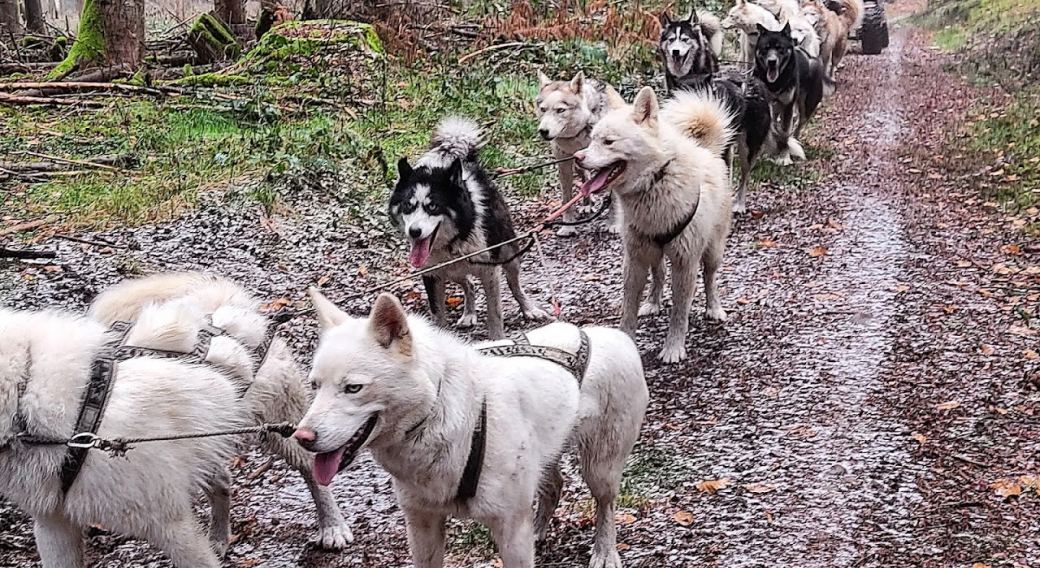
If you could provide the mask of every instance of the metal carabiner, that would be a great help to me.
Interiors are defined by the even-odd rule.
[[[68,448],[87,449],[99,448],[102,439],[97,434],[89,432],[82,433],[79,433],[71,437],[66,444]]]

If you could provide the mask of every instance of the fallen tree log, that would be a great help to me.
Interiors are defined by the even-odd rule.
[[[43,105],[77,105],[97,108],[107,106],[107,102],[78,99],[65,99],[54,97],[19,96],[0,93],[0,104],[7,104],[30,105],[38,104]]]
[[[0,248],[0,258],[27,259],[41,259],[46,258],[48,259],[57,257],[54,251],[15,250],[4,248]]]
[[[191,28],[187,38],[188,42],[198,55],[200,62],[205,64],[222,61],[237,59],[241,53],[241,46],[229,28],[221,21],[210,13],[203,13]]]

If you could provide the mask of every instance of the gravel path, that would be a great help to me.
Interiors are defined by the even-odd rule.
[[[837,96],[827,102],[806,140],[821,157],[799,167],[818,172],[813,182],[754,188],[749,199],[755,214],[737,221],[727,249],[722,295],[732,318],[722,327],[693,317],[686,365],[661,366],[653,358],[665,334],[665,314],[643,322],[639,335],[652,392],[651,410],[626,483],[619,537],[627,567],[795,567],[803,568],[998,566],[1040,566],[1040,495],[1026,487],[1021,496],[1003,499],[990,487],[995,481],[1040,473],[1036,456],[1040,434],[1040,369],[1036,357],[1037,331],[1022,314],[1037,315],[1040,249],[1019,242],[1016,222],[983,205],[964,180],[941,174],[943,161],[951,159],[943,139],[979,92],[944,73],[947,58],[928,49],[926,37],[912,28],[898,26],[884,55],[847,57]],[[306,285],[329,275],[329,294],[340,297],[405,271],[402,243],[387,241],[381,219],[358,229],[340,221],[351,201],[334,190],[317,188],[295,198],[274,232],[261,227],[255,212],[216,202],[171,224],[94,235],[133,250],[52,241],[65,263],[60,270],[0,264],[0,295],[7,305],[83,307],[97,291],[142,267],[203,268],[238,278],[267,299],[301,299]],[[234,465],[237,481],[230,566],[408,567],[403,521],[391,495],[388,478],[366,458],[336,483],[341,502],[352,513],[357,543],[341,554],[316,553],[304,545],[314,515],[302,481],[279,464],[250,484],[245,478],[267,459],[253,452]],[[620,246],[603,231],[573,239],[546,241],[546,266],[528,256],[523,277],[534,296],[544,301],[554,285],[570,322],[614,324],[619,300]],[[585,566],[591,534],[587,492],[572,480],[540,558],[541,566]],[[100,533],[93,535],[90,556],[100,567],[169,566],[158,553],[135,541]],[[32,566],[36,560],[30,526],[21,514],[0,503],[0,566]],[[455,529],[454,566],[490,566],[484,533],[460,522]],[[305,365],[316,335],[311,321],[295,321],[284,328]],[[518,204],[521,227],[549,209],[550,202]],[[415,310],[424,305],[417,282],[397,290]],[[521,327],[514,302],[507,300],[510,328]],[[701,490],[706,479],[725,482],[717,492]],[[349,305],[363,313],[368,299]]]

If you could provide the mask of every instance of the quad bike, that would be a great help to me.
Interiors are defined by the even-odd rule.
[[[883,4],[883,0],[867,0],[863,3],[865,8],[862,24],[858,32],[862,53],[872,55],[881,53],[883,49],[889,46],[889,33]]]

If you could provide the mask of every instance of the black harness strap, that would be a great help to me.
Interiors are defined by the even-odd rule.
[[[698,201],[690,212],[677,224],[670,230],[664,233],[654,235],[644,233],[636,228],[634,231],[643,237],[653,242],[662,248],[670,243],[683,233],[693,220],[699,208],[700,201],[698,197]],[[666,174],[666,170],[673,161],[669,159],[655,174],[653,178],[653,183],[658,183],[663,179]]]
[[[487,409],[486,399],[482,402],[480,415],[472,436],[470,452],[456,494],[456,500],[461,503],[467,501],[475,496],[478,487],[482,469],[486,447]]]
[[[537,357],[560,365],[572,372],[580,385],[587,369],[591,351],[590,340],[584,330],[580,330],[580,346],[576,355],[564,350],[550,346],[532,345],[525,334],[519,334],[511,338],[514,344],[508,345],[485,347],[477,350],[482,354],[503,357]],[[472,436],[470,452],[456,494],[456,502],[462,503],[472,498],[476,493],[481,476],[486,446],[487,414],[487,404],[486,399],[482,402],[480,417]]]

